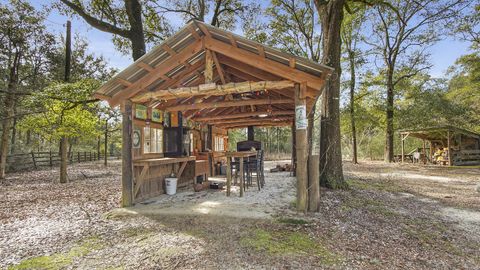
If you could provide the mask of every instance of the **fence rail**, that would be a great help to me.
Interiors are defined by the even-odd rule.
[[[22,153],[12,154],[7,156],[7,165],[6,172],[15,172],[22,171],[33,170],[51,167],[57,167],[60,165],[61,157],[57,151],[49,151],[45,152],[38,152]],[[84,151],[82,152],[70,152],[69,159],[69,164],[102,160],[104,159],[105,155],[104,153],[90,152]],[[117,157],[117,156],[108,154],[107,158]]]

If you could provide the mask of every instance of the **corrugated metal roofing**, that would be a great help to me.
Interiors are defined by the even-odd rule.
[[[161,44],[156,46],[151,50],[115,76],[99,88],[96,92],[101,96],[112,97],[126,88],[128,88],[117,77],[131,83],[134,83],[148,74],[149,72],[137,64],[144,63],[154,68],[160,65],[172,56],[165,49],[165,45],[177,52],[196,42],[196,37],[192,34],[193,30],[198,36],[203,37],[205,34],[200,27],[207,30],[214,39],[230,44],[231,42],[229,36],[233,35],[238,47],[254,53],[259,54],[259,47],[263,48],[266,58],[288,66],[291,58],[294,58],[296,63],[295,68],[300,71],[316,76],[320,76],[326,73],[330,74],[334,69],[301,57],[295,56],[267,46],[232,33],[198,21],[192,21]],[[184,70],[183,64],[176,66],[172,66],[170,71],[166,75],[169,77],[173,77]],[[188,59],[187,63],[192,64],[198,61],[203,56],[204,52],[204,50]],[[151,90],[153,85],[159,85],[158,80],[146,88]],[[159,81],[164,80],[159,77]]]

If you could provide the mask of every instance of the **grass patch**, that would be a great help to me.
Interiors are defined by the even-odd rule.
[[[326,264],[335,264],[341,260],[339,256],[329,250],[320,243],[313,240],[303,233],[299,232],[279,231],[271,232],[261,229],[257,229],[250,235],[241,239],[240,244],[245,247],[253,248],[256,250],[266,252],[271,255],[315,255],[320,257],[322,262]]]
[[[65,253],[56,253],[52,255],[35,257],[30,259],[23,260],[20,264],[8,267],[9,270],[34,269],[41,269],[52,270],[61,269],[71,265],[75,258],[84,256],[95,250],[103,249],[103,246],[99,238],[95,237],[91,237],[82,241],[78,244],[71,248],[69,252]]]
[[[304,225],[310,223],[307,221],[302,219],[286,218],[280,218],[276,220],[280,223],[288,224],[299,225]]]
[[[384,204],[380,201],[375,200],[367,198],[348,197],[340,207],[341,211],[347,212],[351,211],[355,209],[364,209],[375,214],[386,217],[392,217],[400,215],[389,208]]]
[[[430,220],[417,218],[417,219],[406,220],[404,225],[402,229],[409,237],[415,239],[423,246],[430,248],[437,248],[451,254],[454,254],[458,256],[464,256],[464,253],[445,236],[449,230],[448,227],[441,223]]]
[[[130,237],[134,237],[146,235],[153,233],[155,231],[153,228],[135,227],[130,227],[132,228],[128,228],[122,231],[121,230],[122,235],[123,235],[128,238]]]
[[[396,193],[405,192],[406,190],[395,183],[391,180],[379,181],[375,181],[369,180],[371,181],[357,180],[351,179],[347,181],[350,187],[354,189],[367,190],[383,191],[387,192]]]

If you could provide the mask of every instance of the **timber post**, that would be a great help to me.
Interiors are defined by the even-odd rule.
[[[404,163],[404,152],[405,146],[404,139],[405,139],[403,134],[399,135],[401,136],[401,163]]]
[[[451,166],[452,166],[453,163],[452,162],[451,145],[451,137],[450,130],[448,130],[447,133],[447,145],[448,153],[447,151],[448,155],[448,165]]]
[[[318,212],[320,207],[320,183],[319,179],[320,175],[319,164],[319,155],[310,155],[308,159],[308,210],[311,212]]]
[[[133,169],[132,136],[133,131],[132,110],[132,102],[129,100],[125,100],[122,107],[122,173],[122,207],[127,207],[133,205]]]
[[[295,107],[296,113],[295,117],[296,129],[296,149],[297,165],[296,169],[297,189],[297,210],[304,212],[307,210],[307,187],[308,183],[307,148],[308,141],[307,138],[307,130],[306,107],[306,84],[302,83],[302,84],[295,83]]]

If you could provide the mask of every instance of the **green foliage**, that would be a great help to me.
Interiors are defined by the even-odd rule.
[[[12,266],[7,269],[12,270],[37,269],[54,270],[59,269],[63,269],[71,265],[75,258],[84,256],[88,254],[93,251],[98,250],[103,248],[103,246],[98,238],[92,237],[81,242],[77,245],[71,248],[69,252],[65,253],[56,253],[52,255],[36,257],[22,261],[20,264]]]
[[[266,252],[271,255],[311,255],[318,256],[323,263],[328,264],[334,264],[340,262],[341,258],[317,241],[313,240],[306,234],[300,232],[278,231],[272,232],[260,229],[254,231],[252,236],[245,237],[240,240],[240,242],[243,246],[255,248],[257,250]]]
[[[64,136],[71,138],[87,138],[98,135],[96,128],[98,119],[93,111],[94,107],[91,102],[90,97],[93,91],[99,87],[99,82],[94,80],[83,80],[73,83],[53,83],[42,91],[32,96],[29,100],[31,107],[42,108],[42,112],[38,114],[30,115],[23,119],[20,125],[23,130],[30,130],[50,140],[57,140]]]

